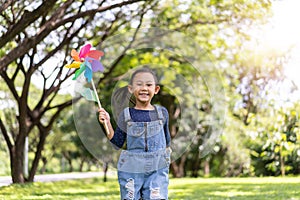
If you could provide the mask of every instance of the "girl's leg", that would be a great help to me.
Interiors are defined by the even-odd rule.
[[[144,174],[137,173],[133,173],[125,172],[118,171],[118,179],[120,187],[120,190],[121,200],[127,199],[125,200],[137,200],[141,198],[141,196],[140,191],[143,184],[143,182]]]
[[[146,200],[150,200],[148,199],[154,200],[158,200],[163,199],[167,200],[168,198],[168,190],[169,180],[168,176],[169,172],[169,168],[165,168],[161,169],[158,169],[160,170],[150,173],[152,174],[145,175],[145,182],[142,189],[142,198]]]

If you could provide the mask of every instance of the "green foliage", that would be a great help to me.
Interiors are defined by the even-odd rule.
[[[185,0],[141,1],[128,6],[121,6],[91,15],[88,9],[102,7],[95,1],[79,1],[61,6],[68,1],[56,1],[53,8],[49,7],[49,11],[42,13],[38,19],[24,28],[18,35],[6,43],[0,51],[0,58],[6,56],[10,51],[28,45],[29,49],[13,61],[6,64],[5,71],[16,89],[17,96],[24,91],[22,87],[27,80],[32,80],[28,92],[27,105],[23,108],[29,108],[23,124],[36,120],[29,134],[30,150],[29,158],[32,162],[40,138],[47,137],[40,164],[41,172],[57,172],[61,169],[52,165],[60,165],[64,157],[79,164],[81,159],[92,160],[91,151],[99,158],[108,162],[116,162],[117,156],[111,151],[109,143],[95,124],[95,112],[93,103],[79,103],[74,112],[77,124],[76,133],[72,119],[69,115],[69,110],[65,110],[64,115],[60,118],[54,115],[60,104],[70,102],[70,96],[56,93],[57,89],[62,89],[68,78],[62,66],[69,61],[71,48],[77,49],[86,42],[90,42],[96,47],[106,52],[102,61],[106,69],[105,74],[95,75],[99,80],[99,91],[101,102],[111,114],[114,110],[110,99],[117,83],[122,88],[128,84],[123,78],[130,70],[138,66],[147,65],[157,69],[162,88],[160,93],[153,102],[167,106],[170,112],[170,123],[173,138],[180,131],[186,133],[185,140],[192,144],[186,149],[187,157],[184,170],[186,174],[194,176],[203,175],[204,161],[210,165],[210,176],[230,176],[296,174],[300,174],[299,120],[297,104],[291,108],[272,109],[276,104],[276,98],[270,100],[271,93],[283,78],[283,67],[287,59],[286,52],[272,50],[266,53],[255,52],[245,44],[250,40],[249,29],[266,21],[270,13],[271,1],[225,0],[204,0],[191,1]],[[11,139],[17,139],[18,123],[18,101],[14,98],[5,84],[0,84],[1,108],[0,118],[7,127]],[[6,30],[14,30],[10,25],[16,24],[24,15],[24,10],[34,10],[37,5],[33,0],[20,3],[13,1],[13,6],[1,15],[1,40]],[[151,33],[140,32],[128,51],[124,52],[133,38],[133,28],[141,22],[141,27],[157,27],[181,32],[192,39],[190,42],[183,40],[177,35],[161,40],[164,36],[151,38]],[[215,106],[211,99],[223,99],[223,85],[215,86],[213,81],[219,78],[220,71],[222,76],[227,100]],[[228,120],[222,136],[217,135],[212,128],[222,126],[224,117]],[[212,153],[204,158],[199,151],[206,142],[211,142],[206,150]],[[38,37],[39,33],[52,27],[41,27],[51,20],[51,24],[61,24]],[[1,141],[0,157],[7,156],[7,151]],[[185,148],[187,144],[178,140],[174,148]],[[37,130],[37,126],[45,128],[51,127],[50,133]],[[50,17],[55,11],[64,8],[57,14],[62,13],[58,18]],[[205,63],[213,63],[219,71],[214,71]],[[45,38],[36,44],[27,43],[41,37]],[[185,110],[176,116],[176,108],[181,106]],[[220,90],[211,94],[211,85]],[[216,112],[226,107],[229,113]],[[146,38],[150,41],[145,46],[141,45]],[[114,36],[119,33],[125,34],[125,38]],[[1,158],[0,166],[8,166]],[[197,44],[201,49],[194,50]],[[167,46],[159,46],[164,42]],[[111,161],[108,155],[113,155]],[[35,83],[36,78],[41,81]],[[211,123],[214,118],[215,125]],[[119,58],[118,63],[113,63]],[[52,116],[57,118],[50,120]]]
[[[7,175],[9,175],[10,170],[9,169],[9,154],[5,145],[5,142],[1,134],[0,135],[0,176]]]
[[[40,168],[44,170],[44,173],[56,173],[68,171],[87,171],[98,166],[98,160],[94,157],[93,152],[89,152],[90,148],[83,143],[85,141],[82,134],[90,135],[90,128],[93,124],[89,121],[96,118],[94,112],[92,116],[86,115],[86,110],[80,108],[78,107],[88,106],[80,102],[78,106],[73,108],[77,109],[78,108],[78,112],[81,113],[81,117],[84,117],[85,121],[86,122],[82,123],[82,118],[79,119],[75,117],[78,113],[70,109],[66,110],[63,116],[60,116],[54,126],[48,138],[43,152],[42,159],[43,163],[40,163]],[[98,138],[91,138],[96,144],[100,144],[96,142]],[[80,131],[84,129],[85,130],[83,133]],[[94,133],[96,129],[94,127],[93,131]],[[75,124],[76,124],[78,129],[77,130]]]
[[[299,183],[299,177],[293,178],[211,178],[207,179],[197,178],[170,179],[169,194],[169,198],[173,200],[192,200],[197,199],[202,200],[212,199],[216,200],[231,199],[247,200],[258,199],[270,200],[295,199],[300,199],[300,194],[298,189]],[[116,178],[109,178],[107,182],[103,183],[102,178],[94,178],[96,179],[91,179],[67,181],[48,183],[33,183],[21,185],[14,185],[0,188],[0,199],[10,200],[25,199],[50,199],[78,200],[87,199],[85,200],[118,199],[119,197],[119,187]]]
[[[237,119],[233,117],[227,116],[226,119],[226,123],[231,125],[230,126],[226,126],[221,136],[219,142],[215,146],[213,150],[211,155],[209,156],[212,173],[212,175],[216,176],[227,177],[246,176],[250,176],[254,175],[251,166],[251,160],[249,150],[247,147],[248,139],[247,135],[245,134],[247,129],[245,125],[241,125],[241,122]]]
[[[275,114],[273,119],[269,116],[261,117],[263,121],[257,123],[265,123],[258,132],[258,134],[253,139],[252,141],[253,145],[249,148],[253,150],[252,151],[252,155],[253,165],[256,169],[256,175],[278,175],[295,174],[299,173],[299,159],[297,158],[297,154],[299,158],[299,151],[300,147],[299,136],[300,135],[299,128],[299,122],[298,115],[296,111],[299,110],[299,107],[294,107],[290,109],[285,108],[285,109],[280,108],[279,110],[274,109],[270,109],[271,113]]]

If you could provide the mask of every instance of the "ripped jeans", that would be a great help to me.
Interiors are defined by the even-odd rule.
[[[121,200],[140,200],[138,199],[147,200],[153,200],[168,199],[168,188],[169,180],[168,178],[169,168],[163,168],[156,171],[151,172],[147,173],[133,173],[118,171],[119,183],[120,184]]]
[[[118,177],[120,188],[121,200],[140,200],[138,199],[147,200],[153,200],[168,199],[168,191],[169,177],[168,179],[170,160],[170,154],[171,150],[164,149],[156,152],[140,153],[133,153],[126,151],[124,151],[121,153],[118,165]]]

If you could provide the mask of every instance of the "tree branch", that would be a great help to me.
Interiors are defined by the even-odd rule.
[[[35,67],[36,69],[49,59],[52,56],[56,53],[63,48],[63,46],[70,42],[87,24],[89,22],[85,22],[87,23],[82,24],[80,28],[73,33],[72,32],[71,36],[67,37],[62,41],[59,46],[58,46],[44,57]],[[39,102],[35,107],[34,110],[41,110],[42,106],[47,98],[48,97],[54,92],[56,91],[57,92],[59,88],[55,87],[54,86],[54,80],[53,83],[48,90],[44,87],[46,86],[44,83],[43,92]],[[59,78],[58,76],[54,79],[56,80],[60,80],[59,86],[68,78],[73,74],[69,74],[63,80],[57,79]],[[52,100],[50,100],[48,104],[48,106],[49,106]],[[67,34],[65,35],[67,36]],[[44,82],[46,82],[45,80]]]
[[[35,10],[33,12],[25,11],[21,19],[15,24],[1,37],[0,42],[0,48],[2,48],[5,44],[11,40],[17,35],[20,33],[27,27],[32,23],[38,19],[41,15],[46,13],[56,4],[54,3],[58,0],[46,0],[48,1],[44,1],[44,3]]]
[[[7,131],[5,127],[1,118],[0,119],[0,129],[3,135],[8,146],[10,152],[12,149],[13,145],[10,139]]]
[[[144,15],[147,12],[143,11],[140,18],[139,24],[136,29],[134,33],[133,38],[128,45],[123,51],[121,54],[114,62],[109,68],[110,69],[106,72],[102,74],[105,75],[100,79],[99,80],[97,84],[98,86],[100,82],[112,73],[112,72],[115,68],[125,55],[126,52],[130,49],[132,45],[135,41],[137,34],[142,24]]]
[[[13,0],[9,0],[5,1],[1,6],[0,4],[0,13],[1,13],[5,10],[10,6],[11,6],[11,5],[13,2]]]
[[[0,74],[2,78],[3,78],[10,90],[13,96],[19,104],[20,98],[18,94],[15,86],[13,81],[9,78],[6,72],[7,71],[0,71]]]
[[[66,24],[66,23],[75,21],[76,19],[94,15],[97,13],[102,12],[126,5],[141,1],[145,1],[143,0],[132,0],[130,1],[126,1],[108,6],[90,10],[88,11],[79,13],[73,16],[56,22],[50,20],[43,26],[38,34],[30,38],[26,38],[22,43],[12,50],[5,56],[0,59],[0,71],[6,66],[7,66],[13,61],[19,57],[23,55],[33,47],[35,46],[45,38],[48,34],[62,25]],[[58,16],[56,15],[56,17],[52,16],[53,20]]]
[[[48,125],[46,127],[47,130],[50,130],[53,124],[61,112],[66,108],[70,106],[71,106],[73,101],[71,100],[69,101],[67,101],[63,103],[50,108],[49,109],[57,108],[57,112],[56,110],[55,115],[54,113],[49,121]]]

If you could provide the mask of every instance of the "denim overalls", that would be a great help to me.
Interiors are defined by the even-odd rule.
[[[160,106],[155,106],[159,120],[148,122],[133,122],[130,115],[129,108],[124,109],[125,121],[127,124],[127,150],[122,150],[118,164],[118,178],[120,186],[121,200],[136,200],[141,199],[145,200],[152,199],[168,199],[168,185],[169,181],[168,177],[170,161],[170,150],[166,148],[166,141],[163,126],[163,114]]]

